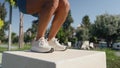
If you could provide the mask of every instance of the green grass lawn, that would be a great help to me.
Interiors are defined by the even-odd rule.
[[[26,44],[25,43],[24,48],[19,48],[21,49],[17,48],[19,49],[13,49],[10,51],[16,51],[29,50],[31,48],[30,44]],[[0,48],[0,53],[4,53],[2,52],[9,50],[7,48],[1,47]],[[11,46],[19,46],[15,44],[14,44]]]
[[[107,68],[120,68],[120,57],[115,55],[115,52],[117,51],[110,49],[95,49],[98,51],[105,51],[106,53],[106,58],[107,64]]]
[[[0,47],[0,53],[4,53],[2,52],[7,51],[7,48]]]

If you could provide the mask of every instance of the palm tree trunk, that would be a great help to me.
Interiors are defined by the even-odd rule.
[[[11,42],[12,44],[11,38],[11,28],[12,16],[12,7],[11,4],[9,10],[10,8],[9,12],[10,10],[9,17],[9,33],[8,31],[9,38],[8,49],[10,52],[11,48]]]
[[[19,29],[19,48],[23,48],[24,46],[24,38],[23,25],[23,13],[20,12],[20,22],[19,26],[20,24]]]

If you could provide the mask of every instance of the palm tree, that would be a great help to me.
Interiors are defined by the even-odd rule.
[[[23,47],[24,43],[24,38],[23,25],[23,14],[24,13],[20,12],[20,19],[19,32],[19,48],[23,48],[24,46]]]
[[[11,50],[11,41],[12,43],[11,38],[11,29],[12,17],[12,5],[10,5],[9,8],[10,8],[9,11],[10,11],[9,16],[9,23],[10,21],[9,26],[9,35],[8,33],[9,37],[9,41],[8,50]]]
[[[10,8],[9,12],[10,10],[9,19],[9,23],[10,21],[9,26],[9,35],[8,33],[9,37],[9,41],[8,50],[10,50],[11,46],[11,27],[12,15],[12,6],[16,6],[15,5],[17,6],[15,2],[17,1],[15,0],[5,0],[10,4]],[[20,20],[19,33],[19,48],[22,48],[23,46],[23,37],[24,39],[23,35],[24,37],[23,33],[24,35],[23,30],[23,15],[20,11]]]
[[[10,11],[9,16],[9,33],[8,31],[9,39],[8,46],[8,50],[11,50],[11,29],[12,17],[12,8],[13,2],[10,1],[12,0],[4,0],[7,1],[9,4],[9,13]]]

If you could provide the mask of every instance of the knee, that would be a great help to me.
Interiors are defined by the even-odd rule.
[[[58,7],[59,1],[60,0],[51,0],[51,6],[49,7],[56,9]]]
[[[59,3],[59,0],[48,0],[43,6],[44,9],[53,9],[53,10],[57,8]]]
[[[66,9],[66,11],[69,11],[70,7],[70,5],[68,1],[64,2],[65,5],[64,6]]]
[[[67,12],[70,10],[70,5],[68,1],[66,0],[60,0],[59,4],[61,9],[62,9]]]

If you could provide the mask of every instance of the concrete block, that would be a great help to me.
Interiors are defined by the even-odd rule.
[[[2,68],[106,68],[106,57],[105,52],[92,51],[78,50],[69,49],[65,51],[56,51],[52,53],[38,53],[23,51],[11,51],[5,52],[3,53],[2,62]]]
[[[2,53],[0,53],[0,63],[1,65],[2,57]]]

